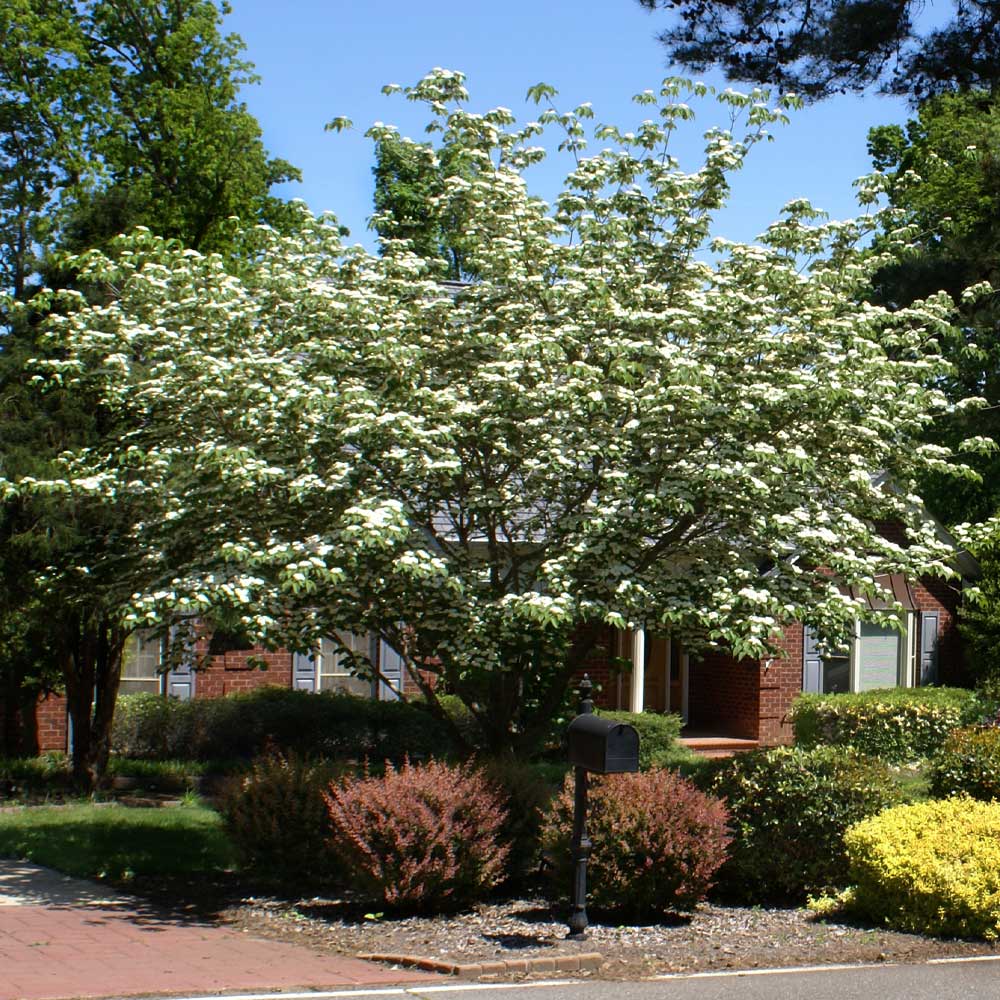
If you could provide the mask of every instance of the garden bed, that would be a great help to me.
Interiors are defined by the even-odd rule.
[[[250,933],[341,955],[373,953],[413,956],[461,964],[600,953],[605,961],[598,970],[575,972],[571,975],[630,981],[670,973],[835,963],[903,962],[994,953],[994,947],[984,942],[943,940],[850,924],[822,921],[804,909],[702,904],[690,919],[639,926],[621,925],[612,917],[603,922],[597,914],[584,941],[566,941],[565,908],[553,908],[546,900],[529,898],[478,905],[466,913],[438,917],[369,915],[349,900],[324,897],[291,898],[256,888],[232,876],[206,880],[138,879],[128,885],[128,890],[243,929]]]

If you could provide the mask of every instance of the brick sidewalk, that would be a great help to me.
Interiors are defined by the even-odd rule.
[[[318,954],[303,947],[265,940],[209,923],[169,916],[133,898],[106,894],[101,887],[29,864],[0,859],[0,1000],[50,1000],[157,993],[321,989],[437,980],[436,976],[410,971],[396,971],[356,959]]]

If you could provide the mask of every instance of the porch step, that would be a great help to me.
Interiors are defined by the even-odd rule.
[[[724,737],[700,736],[693,736],[689,737],[681,736],[679,742],[693,751],[697,755],[711,758],[726,757],[739,753],[758,749],[760,745],[758,740]]]

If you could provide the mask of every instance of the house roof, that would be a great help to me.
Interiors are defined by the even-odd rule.
[[[917,611],[918,607],[913,593],[908,582],[902,574],[883,574],[875,578],[875,584],[887,594],[885,598],[864,593],[860,588],[840,586],[840,590],[844,595],[874,611],[887,610],[897,606],[901,607],[906,611]]]

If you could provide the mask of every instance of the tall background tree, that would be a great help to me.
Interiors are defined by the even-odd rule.
[[[38,334],[38,308],[24,305],[39,287],[75,288],[92,303],[106,302],[112,291],[95,284],[79,284],[60,255],[106,245],[117,234],[141,225],[185,248],[234,256],[233,217],[289,228],[296,214],[270,189],[299,175],[289,164],[266,154],[258,123],[239,100],[240,87],[256,81],[239,37],[221,31],[228,5],[201,0],[0,0],[0,281],[6,294],[0,301],[0,477],[46,476],[53,458],[67,448],[95,446],[106,436],[123,432],[98,399],[56,384],[40,390],[31,360],[54,355]],[[5,611],[36,658],[59,664],[73,723],[74,772],[82,783],[92,784],[104,766],[124,643],[131,627],[125,621],[128,503],[102,504],[77,496],[56,494],[0,500],[0,583]],[[0,664],[12,686],[26,672],[8,655]]]
[[[448,178],[472,179],[475,167],[448,146],[436,151],[430,143],[418,143],[391,133],[380,138],[375,147],[376,163],[372,170],[375,180],[374,203],[375,212],[371,225],[379,235],[383,251],[390,240],[407,240],[416,254],[429,261],[440,260],[444,266],[443,275],[452,280],[459,281],[471,277],[465,246],[468,237],[462,232],[462,220],[453,196],[447,195]]]
[[[716,65],[732,80],[772,85],[810,99],[874,88],[919,100],[942,91],[995,86],[1000,80],[1000,4],[975,0],[954,0],[950,3],[928,5],[919,0],[638,0],[644,8],[669,12],[673,20],[659,35],[671,61],[699,72]],[[941,18],[929,28],[919,24],[930,5]]]
[[[875,167],[888,175],[890,201],[915,231],[915,252],[874,275],[871,298],[890,307],[900,307],[944,290],[956,305],[956,320],[941,338],[941,347],[955,366],[944,387],[952,400],[977,395],[988,405],[940,418],[928,430],[928,439],[952,447],[974,434],[1000,439],[1000,101],[986,91],[938,96],[923,103],[907,126],[882,126],[869,132],[869,146]],[[995,452],[972,457],[970,461],[983,478],[959,485],[932,474],[924,485],[925,497],[942,520],[952,523],[986,520],[1000,510],[1000,456]],[[974,298],[964,296],[965,289],[986,282],[994,291]]]
[[[888,175],[890,201],[916,233],[916,252],[879,271],[873,278],[872,299],[895,309],[944,289],[956,304],[956,321],[940,333],[941,348],[953,363],[952,373],[941,385],[951,398],[980,396],[987,405],[941,417],[926,429],[926,440],[951,448],[970,436],[984,436],[1000,443],[1000,102],[995,92],[977,90],[936,96],[923,102],[906,128],[895,125],[872,129],[868,139],[875,166]],[[1000,631],[1000,563],[995,530],[987,530],[975,549],[984,570],[978,600],[964,608],[961,625],[969,649],[968,662],[973,676],[995,696],[1000,690],[1000,649],[995,641]],[[1000,512],[1000,452],[996,449],[967,457],[980,479],[958,482],[930,471],[920,486],[933,511],[946,523],[978,522],[989,525]],[[965,288],[984,284],[990,291],[974,297],[964,295]]]

